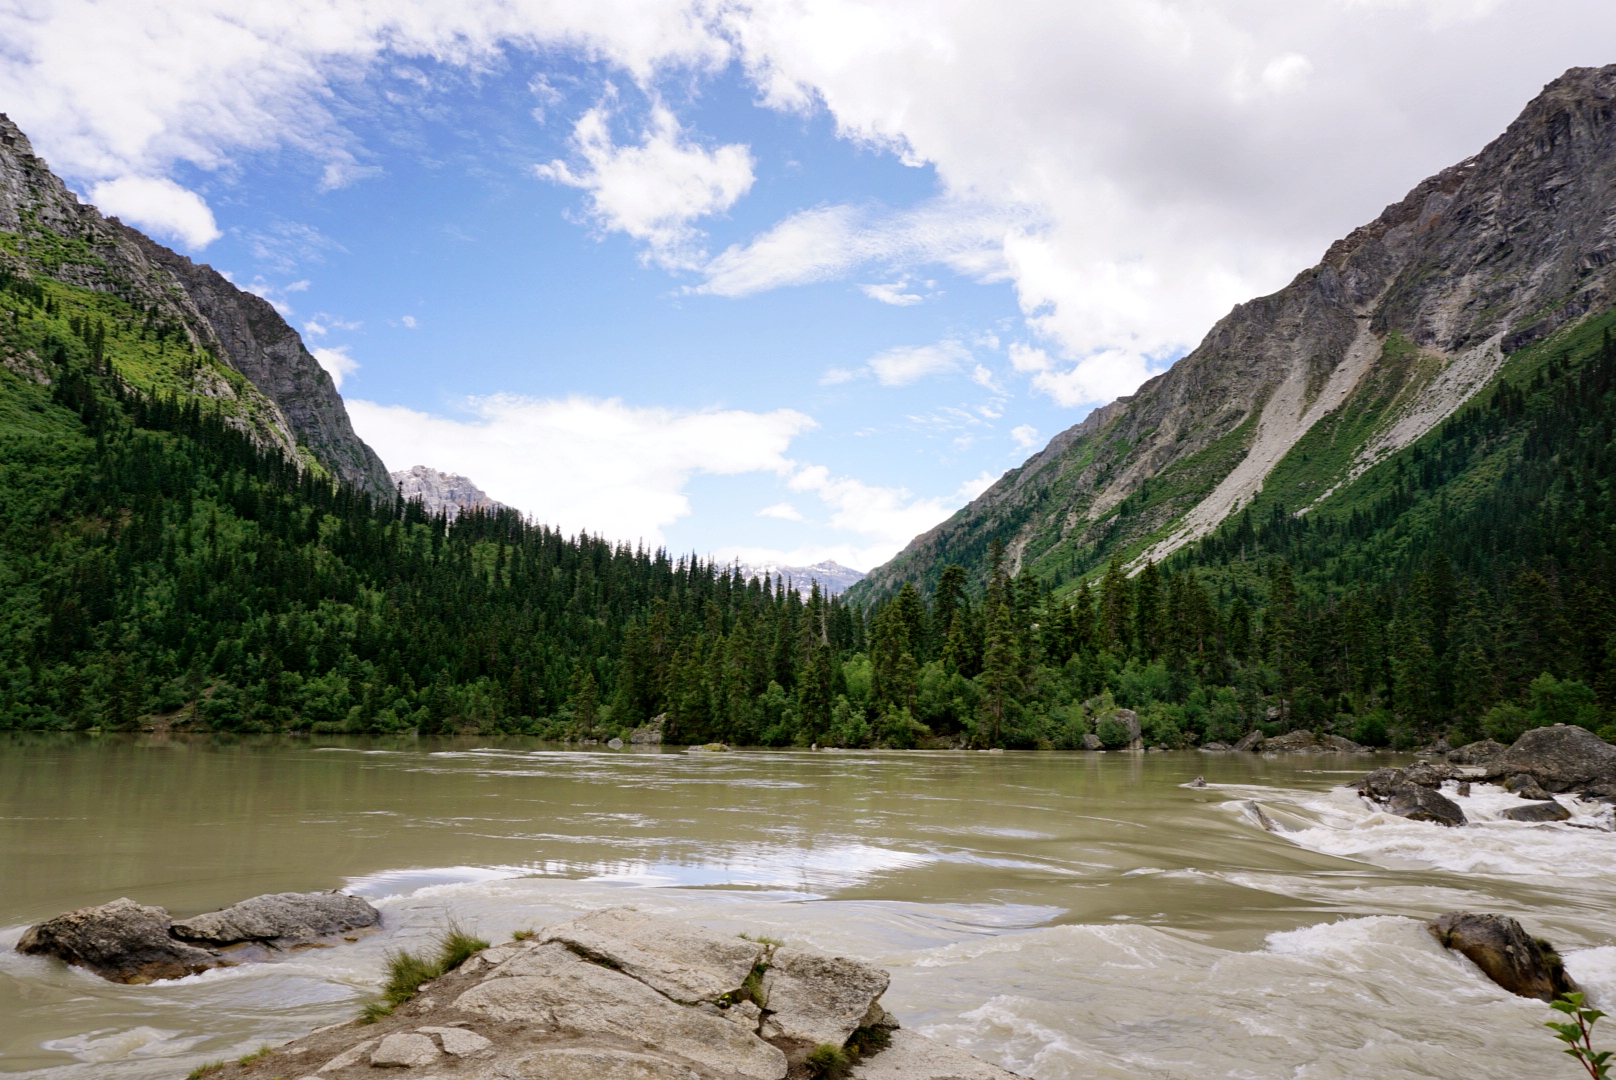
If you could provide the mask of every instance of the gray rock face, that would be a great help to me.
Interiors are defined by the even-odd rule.
[[[1584,791],[1596,795],[1616,795],[1616,748],[1585,729],[1570,725],[1554,725],[1527,731],[1503,754],[1496,758],[1490,768],[1492,775],[1506,776],[1525,774],[1535,778],[1546,792]]]
[[[1295,494],[1297,510],[1355,476],[1379,453],[1411,444],[1484,387],[1505,354],[1551,333],[1616,299],[1616,109],[1616,67],[1570,69],[1547,86],[1502,134],[1478,154],[1421,182],[1374,220],[1330,246],[1319,263],[1273,294],[1240,304],[1214,326],[1195,350],[1133,393],[1091,413],[946,521],[919,537],[853,591],[863,601],[893,594],[906,580],[930,585],[950,561],[982,574],[982,553],[995,538],[1005,544],[1009,572],[1055,570],[1074,548],[1093,566],[1148,537],[1147,556],[1157,560],[1210,531],[1260,488],[1273,468],[1308,430],[1349,408],[1382,409],[1383,419],[1344,458],[1340,471]],[[1125,518],[1113,512],[1141,486],[1227,438],[1245,452],[1204,470],[1197,481]],[[1417,372],[1405,354],[1384,348],[1395,334],[1416,348],[1427,364]]]
[[[192,262],[112,218],[103,218],[93,206],[82,204],[34,153],[24,133],[0,113],[0,231],[37,235],[45,233],[86,244],[97,262],[66,262],[48,271],[67,284],[114,293],[142,307],[155,307],[163,318],[180,325],[195,347],[208,350],[248,379],[259,421],[253,432],[263,446],[273,446],[293,457],[300,445],[334,475],[382,497],[392,490],[380,458],[357,437],[331,378],[305,348],[299,335],[261,298],[236,288],[209,266]],[[211,396],[237,396],[226,384],[207,387]],[[44,272],[45,267],[22,265],[23,272]]]
[[[633,730],[629,740],[632,744],[641,745],[659,745],[663,741],[666,713],[653,718],[645,724]]]
[[[1468,744],[1455,750],[1450,751],[1446,758],[1449,763],[1462,766],[1479,766],[1484,765],[1502,756],[1508,748],[1493,740],[1487,739]]]
[[[191,943],[219,948],[246,942],[262,943],[281,949],[311,944],[323,937],[378,925],[381,914],[362,898],[336,893],[282,893],[255,897],[219,911],[203,914],[173,924],[173,935]]]
[[[673,1055],[751,1080],[783,1080],[788,1069],[784,1052],[723,1018],[675,1003],[633,977],[585,960],[559,942],[549,942],[501,965],[487,980],[457,997],[455,1008],[495,1020],[514,1021],[576,1035],[608,1035],[655,1047]]]
[[[1500,812],[1500,817],[1513,821],[1542,823],[1568,820],[1572,816],[1569,810],[1551,796],[1547,796],[1547,801],[1534,801],[1518,806],[1506,808]]]
[[[1435,789],[1405,782],[1395,786],[1384,804],[1386,812],[1416,821],[1431,822],[1450,827],[1467,825],[1467,819],[1460,807]]]
[[[1496,983],[1512,993],[1545,1001],[1553,1001],[1562,993],[1575,991],[1576,987],[1566,975],[1557,953],[1545,942],[1532,938],[1515,919],[1503,916],[1455,912],[1444,915],[1429,925],[1430,932],[1446,947],[1465,955]]]
[[[1092,733],[1087,733],[1082,736],[1081,745],[1081,749],[1088,751],[1099,751],[1104,749],[1103,743],[1098,736]]]
[[[579,954],[606,962],[676,1002],[687,1004],[712,1002],[740,988],[757,963],[765,957],[763,944],[725,935],[692,924],[623,909],[608,909],[547,929],[540,940],[560,942]]]
[[[782,947],[775,951],[764,979],[765,1008],[771,1013],[765,1020],[765,1032],[772,1028],[778,1037],[812,1047],[823,1044],[842,1046],[861,1025],[889,983],[888,973],[859,961]]]
[[[417,465],[405,470],[398,470],[389,474],[390,480],[406,500],[420,499],[427,513],[433,515],[443,513],[451,522],[461,513],[475,509],[490,511],[500,509],[504,505],[493,500],[471,480],[458,474],[447,473],[425,466]]]
[[[20,953],[53,956],[69,964],[85,968],[109,980],[122,983],[145,983],[160,979],[180,978],[221,965],[218,955],[175,939],[170,933],[171,921],[165,909],[141,905],[122,897],[112,903],[67,913],[28,929],[16,945]]]
[[[1263,732],[1254,729],[1238,740],[1233,749],[1240,752],[1254,752],[1263,747],[1265,740]]]

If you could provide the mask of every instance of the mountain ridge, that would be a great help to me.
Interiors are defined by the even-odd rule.
[[[142,310],[165,346],[170,331],[192,352],[209,356],[246,379],[242,386],[193,365],[181,393],[233,403],[235,417],[262,445],[274,446],[289,457],[314,462],[333,476],[379,496],[392,491],[381,459],[356,435],[335,384],[270,302],[236,287],[210,265],[196,263],[80,200],[34,151],[27,137],[6,115],[0,112],[0,234],[12,234],[8,243],[0,244],[0,270],[30,278],[42,274],[66,285],[114,295]]]
[[[1317,506],[1388,454],[1413,443],[1488,385],[1508,355],[1612,303],[1616,237],[1616,66],[1571,69],[1545,87],[1499,137],[1477,154],[1428,178],[1377,217],[1329,246],[1322,260],[1276,292],[1235,306],[1191,353],[1129,395],[1095,410],[942,524],[916,538],[853,593],[864,600],[890,595],[906,580],[931,589],[945,564],[961,562],[981,581],[990,544],[1003,543],[1012,571],[1029,570],[1057,588],[1091,575],[1116,555],[1136,570],[1206,536],[1263,491],[1265,482],[1308,432],[1327,422],[1352,449],[1307,505]]]

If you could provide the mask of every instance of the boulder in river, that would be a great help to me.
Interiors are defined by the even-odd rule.
[[[174,923],[166,909],[141,905],[125,898],[100,906],[67,913],[26,930],[16,948],[23,953],[53,956],[115,982],[136,983],[178,978],[241,960],[244,956],[221,951],[245,945],[282,949],[319,944],[320,939],[379,924],[380,914],[364,899],[336,893],[285,893],[256,897],[222,910]]]
[[[858,960],[741,938],[649,913],[617,909],[587,915],[476,955],[370,1026],[357,1022],[321,1029],[250,1063],[233,1062],[209,1074],[209,1080],[243,1080],[274,1076],[346,1080],[374,1077],[378,1067],[402,1070],[402,1075],[470,1080],[783,1080],[808,1076],[807,1056],[828,1046],[843,1054],[848,1080],[1014,1080],[1014,1074],[901,1027],[878,1001],[888,982],[888,973]]]
[[[204,947],[222,948],[245,943],[256,943],[279,949],[287,949],[316,944],[323,938],[377,925],[381,914],[363,898],[333,892],[329,893],[283,893],[258,896],[223,909],[175,922],[172,928],[173,936]]]
[[[1429,929],[1444,946],[1466,956],[1497,984],[1515,994],[1548,1002],[1577,989],[1565,972],[1559,956],[1547,942],[1532,938],[1516,920],[1506,916],[1453,912],[1444,915],[1429,924]]]
[[[1525,822],[1551,822],[1568,820],[1572,815],[1566,807],[1551,796],[1545,801],[1532,801],[1500,811],[1500,817],[1510,820]]]
[[[1254,729],[1237,741],[1233,748],[1235,751],[1246,752],[1253,752],[1261,749],[1265,741],[1264,733],[1259,729]]]
[[[1199,747],[1199,750],[1203,752],[1227,752],[1233,749],[1229,745],[1220,741],[1211,741]]]
[[[1103,743],[1098,736],[1092,733],[1087,733],[1082,737],[1081,748],[1086,751],[1100,751],[1104,748]]]
[[[1574,725],[1557,724],[1526,731],[1505,753],[1493,760],[1489,767],[1491,776],[1509,776],[1523,773],[1534,777],[1546,792],[1582,791],[1594,795],[1616,795],[1616,748],[1588,730]]]
[[[1464,766],[1483,766],[1500,757],[1507,751],[1507,747],[1491,739],[1487,739],[1470,743],[1449,752],[1446,759],[1449,764]]]
[[[1505,790],[1523,799],[1534,800],[1551,800],[1553,796],[1544,791],[1533,776],[1524,773],[1520,773],[1508,778],[1504,784]]]
[[[1389,813],[1416,821],[1432,822],[1450,827],[1467,825],[1467,818],[1460,807],[1434,788],[1405,782],[1394,787],[1389,797],[1384,804],[1384,809]]]
[[[172,922],[166,909],[139,904],[125,897],[107,904],[69,912],[32,927],[23,934],[16,947],[21,953],[53,956],[69,964],[85,968],[115,983],[139,983],[186,977],[222,964],[216,953],[178,940],[171,934]]]

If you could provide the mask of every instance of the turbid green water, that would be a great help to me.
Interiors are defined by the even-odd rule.
[[[179,1078],[194,1066],[352,1016],[378,983],[384,952],[433,933],[452,917],[494,938],[606,904],[624,904],[869,958],[894,972],[886,1003],[906,1023],[1033,1077],[1575,1077],[1541,1026],[1546,1008],[1506,994],[1428,937],[1421,920],[1453,908],[1514,913],[1565,950],[1573,974],[1606,1001],[1616,997],[1616,844],[1607,807],[1580,806],[1572,824],[1533,827],[1491,820],[1513,797],[1482,788],[1463,804],[1477,825],[1460,831],[1384,817],[1334,786],[1378,763],[1364,758],[1209,755],[571,751],[531,744],[14,738],[0,748],[0,1071],[60,1077]],[[124,987],[8,950],[29,922],[124,895],[186,916],[263,892],[333,888],[367,895],[384,911],[385,929],[354,944],[152,986]],[[1256,801],[1281,828],[1264,832],[1246,804]]]

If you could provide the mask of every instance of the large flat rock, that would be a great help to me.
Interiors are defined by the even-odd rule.
[[[605,961],[675,1001],[687,1004],[710,1002],[740,987],[764,953],[764,945],[681,921],[620,908],[599,911],[576,920],[547,928],[540,937],[544,941],[559,941],[584,955]]]
[[[507,1077],[522,1080],[701,1080],[688,1066],[650,1055],[619,1050],[590,1048],[559,1048],[540,1051],[523,1058],[507,1069],[496,1074],[503,1080]]]
[[[1616,748],[1588,730],[1574,725],[1556,725],[1528,730],[1504,753],[1492,761],[1491,770],[1501,776],[1525,773],[1533,777],[1549,792],[1584,791],[1597,795],[1616,795]]]
[[[822,1044],[842,1046],[871,1012],[872,1006],[889,985],[888,973],[861,961],[784,947],[775,950],[764,980],[765,1007],[769,1013],[764,1022],[764,1034],[815,1046]]]
[[[887,1049],[853,1066],[847,1074],[851,1080],[1017,1080],[1018,1075],[974,1057],[967,1053],[908,1030],[900,1029],[891,1032],[891,1043]]]
[[[223,963],[215,953],[175,939],[170,932],[172,924],[167,911],[122,898],[105,905],[69,912],[28,929],[16,945],[18,952],[53,956],[69,964],[85,968],[109,980],[122,983],[137,983],[179,978],[215,967]]]
[[[492,974],[454,1000],[454,1008],[499,1021],[516,1022],[576,1035],[616,1037],[750,1080],[783,1080],[788,1069],[785,1053],[725,1018],[679,1004],[627,974],[584,959],[557,940],[528,951],[501,964]]]
[[[220,910],[173,923],[173,936],[199,945],[221,947],[248,942],[262,943],[282,948],[316,943],[320,938],[378,925],[381,914],[364,899],[339,893],[271,893],[252,898]]]

